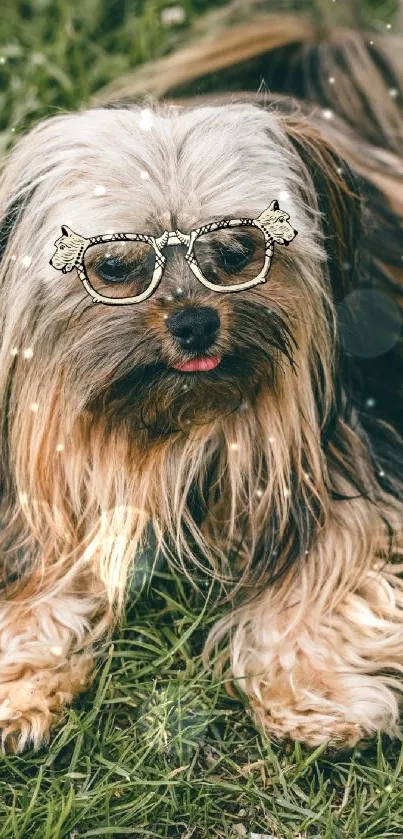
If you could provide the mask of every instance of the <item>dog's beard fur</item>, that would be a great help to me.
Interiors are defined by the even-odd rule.
[[[231,307],[227,303],[222,307],[227,313],[227,335],[221,334],[214,344],[214,352],[223,357],[220,366],[207,375],[193,374],[179,374],[169,363],[170,356],[177,360],[179,352],[169,345],[163,354],[160,346],[168,342],[157,320],[154,331],[147,324],[147,312],[139,320],[140,340],[131,345],[131,326],[127,329],[129,349],[116,367],[112,380],[99,390],[88,406],[94,416],[106,416],[111,428],[126,423],[136,441],[142,440],[142,445],[149,445],[179,431],[188,436],[191,427],[208,425],[210,431],[215,421],[246,407],[246,403],[255,403],[262,388],[268,388],[275,393],[280,369],[284,372],[284,365],[293,363],[293,337],[287,318],[267,307],[265,299],[260,300],[236,301]],[[194,299],[195,304],[203,302],[213,305],[218,302],[212,297],[207,301],[206,296]],[[175,344],[171,337],[169,344]]]
[[[21,140],[2,178],[1,193],[3,225],[1,382],[3,437],[2,555],[4,583],[13,598],[37,603],[68,591],[96,599],[92,617],[92,638],[104,630],[115,606],[123,606],[128,576],[152,523],[160,548],[190,576],[197,566],[223,580],[227,593],[242,588],[244,601],[255,597],[268,583],[283,605],[299,598],[301,610],[312,606],[313,594],[336,605],[378,555],[390,558],[400,548],[401,482],[392,474],[379,481],[377,454],[338,380],[340,361],[334,300],[348,292],[355,266],[357,198],[338,173],[338,162],[316,132],[247,105],[182,111],[157,109],[150,131],[143,130],[141,110],[97,110],[47,121]],[[136,230],[157,234],[176,227],[186,231],[217,216],[256,216],[273,198],[282,196],[299,235],[288,251],[278,247],[268,281],[262,288],[239,294],[215,295],[200,286],[177,255],[172,257],[157,293],[141,305],[119,308],[94,305],[81,288],[76,273],[61,276],[48,265],[62,223],[87,237],[114,230]],[[185,360],[167,331],[164,317],[186,305],[213,305],[220,313],[221,330],[208,355],[223,355],[221,364],[208,374],[181,374],[171,366]],[[306,162],[307,156],[321,175],[329,226],[334,232],[326,263],[318,195]],[[237,644],[237,662],[248,670],[247,651]],[[303,583],[302,595],[294,589],[295,574]]]

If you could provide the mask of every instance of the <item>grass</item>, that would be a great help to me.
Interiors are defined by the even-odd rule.
[[[68,710],[54,734],[48,749],[19,756],[0,756],[0,839],[81,839],[85,837],[177,837],[183,839],[236,839],[241,836],[287,839],[343,839],[378,839],[403,836],[403,747],[380,738],[368,751],[329,757],[321,749],[313,753],[299,745],[276,746],[252,725],[242,702],[228,696],[222,683],[213,680],[200,661],[203,642],[216,616],[214,608],[184,580],[163,567],[146,587],[135,577],[126,621],[111,647],[100,657],[95,685]],[[166,53],[188,37],[189,30],[202,12],[218,5],[217,0],[180,0],[186,16],[182,25],[164,26],[161,14],[164,7],[175,5],[174,0],[87,0],[67,2],[60,0],[4,0],[1,13],[0,84],[0,150],[8,147],[15,137],[36,120],[59,111],[83,106],[99,87],[150,58]],[[362,11],[378,30],[396,13],[396,3],[366,1]]]
[[[150,586],[135,593],[124,626],[100,661],[97,678],[91,691],[79,699],[55,732],[49,748],[35,754],[0,757],[0,836],[4,839],[48,839],[93,837],[170,837],[200,839],[261,835],[287,839],[361,837],[401,837],[403,820],[403,751],[398,744],[379,740],[369,751],[328,757],[320,749],[313,753],[298,744],[275,746],[252,726],[241,701],[228,697],[223,685],[204,670],[200,657],[203,641],[216,615],[204,597],[191,589],[190,584],[164,568],[155,575]]]
[[[117,0],[2,0],[0,18],[0,155],[19,134],[26,131],[33,122],[62,110],[82,107],[99,88],[142,63],[166,53],[187,40],[202,13],[226,5],[225,0]],[[359,20],[362,24],[384,32],[387,21],[395,25],[398,0],[337,0],[334,4],[327,0],[282,0],[281,9],[311,11],[317,21],[319,14],[329,14],[329,6],[334,20]],[[235,0],[235,7],[245,20],[245,6],[252,5],[260,10],[280,8],[277,0]],[[173,25],[164,24],[164,9],[177,5],[183,10],[184,22]]]

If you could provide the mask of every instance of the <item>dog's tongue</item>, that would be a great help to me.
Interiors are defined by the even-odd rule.
[[[171,365],[175,369],[180,371],[185,372],[208,371],[213,369],[219,364],[221,360],[221,355],[216,357],[210,358],[209,357],[194,359],[190,360],[180,365]]]

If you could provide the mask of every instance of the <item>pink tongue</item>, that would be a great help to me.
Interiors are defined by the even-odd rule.
[[[221,356],[216,356],[218,357],[208,358],[193,359],[188,361],[181,365],[171,365],[176,369],[185,372],[204,371],[208,371],[213,369],[219,364],[221,360]]]

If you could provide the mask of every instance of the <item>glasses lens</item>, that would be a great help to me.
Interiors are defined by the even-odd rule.
[[[86,251],[84,259],[85,270],[89,281],[94,290],[103,296],[115,299],[133,297],[141,294],[149,287],[152,281],[155,264],[155,252],[153,246],[146,242],[134,242],[123,241],[98,244],[92,246]]]
[[[263,269],[265,260],[265,240],[262,231],[252,226],[236,226],[232,228],[219,230],[201,235],[196,240],[194,246],[194,253],[200,269],[206,279],[218,286],[227,287],[251,281],[257,277]]]

